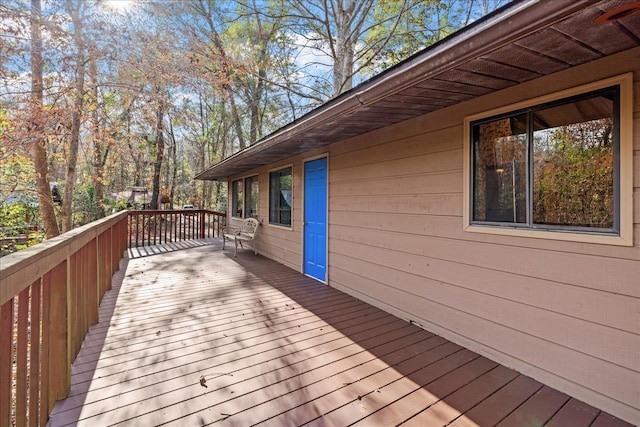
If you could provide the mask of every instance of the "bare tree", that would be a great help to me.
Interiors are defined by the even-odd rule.
[[[374,16],[373,12],[377,2],[373,0],[288,0],[294,12],[291,17],[296,31],[312,47],[320,51],[332,60],[332,97],[352,88],[355,76],[359,71],[368,66],[370,60],[382,51],[392,38],[395,28],[410,8],[418,0],[399,0],[394,2],[394,8],[389,10],[390,13]],[[372,37],[376,28],[386,26],[392,30],[379,33],[379,37]]]
[[[84,21],[85,17],[81,16],[85,3],[81,1],[77,4],[73,4],[72,0],[67,0],[66,5],[67,9],[70,14],[74,29],[72,38],[76,49],[75,82],[70,138],[67,153],[67,161],[65,177],[65,189],[62,204],[62,228],[63,232],[70,231],[73,227],[73,213],[72,208],[73,196],[77,175],[77,170],[78,152],[80,141],[80,130],[82,123],[82,117],[84,101],[85,79],[86,62],[85,61],[86,51],[83,29]]]
[[[105,208],[104,203],[105,189],[104,180],[105,166],[110,150],[110,144],[105,139],[106,135],[103,125],[105,115],[100,106],[100,84],[98,78],[98,73],[97,60],[95,56],[96,47],[90,50],[89,68],[88,73],[90,78],[92,107],[91,105],[91,131],[93,147],[93,173],[91,177],[91,181],[95,189],[96,211],[97,218],[101,218],[105,216]]]
[[[166,102],[161,88],[157,86],[156,91],[157,96],[156,113],[155,140],[154,139],[155,151],[155,156],[152,187],[151,209],[158,209],[160,204],[159,202],[160,188],[160,177],[164,155],[164,151],[165,147],[164,138],[165,131],[164,120],[166,106]]]
[[[207,24],[207,28],[209,35],[209,42],[213,45],[214,51],[210,51],[210,48],[203,52],[204,55],[213,59],[218,58],[216,62],[220,69],[220,73],[217,73],[231,111],[235,132],[240,150],[247,146],[245,139],[241,120],[236,103],[233,82],[234,69],[229,59],[224,45],[214,22],[213,11],[214,0],[199,0],[191,5],[193,11],[205,20]],[[209,72],[217,72],[217,70],[206,66]]]
[[[50,185],[46,148],[46,139],[42,123],[43,99],[43,65],[42,50],[43,46],[41,29],[42,13],[41,0],[31,0],[30,28],[31,36],[31,109],[33,140],[34,163],[36,175],[35,179],[41,216],[46,237],[51,238],[60,234],[55,214]]]

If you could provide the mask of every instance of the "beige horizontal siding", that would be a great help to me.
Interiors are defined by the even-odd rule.
[[[337,181],[331,180],[331,194],[332,198],[343,196],[373,196],[427,194],[435,194],[451,192],[462,194],[462,183],[460,180],[460,170],[453,171],[435,172],[428,173],[371,179],[366,180],[362,179],[358,179],[347,181]]]
[[[632,333],[636,332],[629,320],[638,314],[638,306],[635,300],[622,295],[576,286],[567,286],[559,287],[552,281],[496,270],[461,262],[457,257],[445,259],[439,249],[439,245],[442,239],[437,239],[391,232],[380,232],[363,235],[353,228],[334,226],[332,231],[340,238],[332,239],[332,251],[337,250],[347,244],[371,247],[396,252],[388,258],[393,260],[399,257],[408,258],[401,263],[411,263],[415,268],[409,271],[416,273],[421,270],[425,270],[424,276],[433,280],[447,282],[474,292],[480,292],[580,319]],[[416,241],[422,241],[420,255],[406,252]],[[364,251],[358,250],[350,254],[354,257]],[[390,266],[395,270],[399,268],[400,263]],[[473,281],[468,280],[469,276],[475,277]],[[599,310],[592,309],[599,306]]]
[[[387,160],[393,160],[405,157],[410,157],[441,152],[450,151],[452,146],[459,143],[459,127],[457,124],[451,127],[434,131],[429,134],[429,143],[425,145],[425,140],[423,135],[415,135],[405,136],[408,131],[399,131],[398,135],[394,136],[391,142],[383,143],[379,142],[362,146],[358,145],[352,151],[346,152],[343,151],[336,153],[332,150],[332,167],[336,169],[341,169],[347,167],[354,167],[369,163],[369,158],[383,158]],[[356,159],[352,158],[354,154],[362,154]]]
[[[521,332],[561,344],[566,347],[592,355],[624,367],[637,370],[637,336],[633,333],[576,318],[566,314],[565,307],[559,306],[559,310],[551,311],[548,306],[534,307],[529,300],[519,295],[518,289],[511,289],[512,300],[501,295],[491,294],[484,289],[492,281],[503,280],[513,288],[525,288],[531,284],[521,277],[479,268],[458,263],[444,262],[436,259],[400,254],[385,248],[368,249],[365,256],[361,245],[334,239],[332,249],[337,256],[333,264],[338,268],[347,269],[370,280],[374,280],[406,293],[408,298],[422,298],[492,322],[507,325]],[[581,295],[580,289],[575,290],[564,288],[565,294],[572,298]],[[482,277],[477,282],[469,282],[469,277]],[[627,314],[632,314],[634,310],[630,308]]]
[[[381,160],[375,163],[370,163],[357,167],[352,167],[341,169],[335,169],[331,164],[331,180],[338,182],[345,180],[365,179],[400,176],[405,175],[461,170],[462,158],[462,149],[458,149],[428,154],[421,156],[414,156],[406,157],[401,160]],[[400,170],[397,166],[400,161],[404,169]]]
[[[419,232],[412,239],[411,227],[423,217],[399,215],[395,218],[398,222],[398,226],[394,231],[404,234],[381,244],[402,251],[398,256],[406,258],[408,251],[421,256],[431,253],[442,259],[446,259],[461,264],[478,266],[484,269],[511,272],[524,276],[599,290],[607,291],[640,298],[640,288],[636,279],[640,277],[640,261],[608,258],[600,256],[554,252],[524,247],[502,246],[486,243],[465,241],[442,238],[436,239],[424,237]],[[358,224],[359,234],[365,239],[373,237],[367,234],[375,231],[363,228]],[[376,214],[381,217],[388,214]],[[361,249],[366,252],[366,248]]]
[[[640,260],[640,251],[631,251],[626,247],[599,245],[587,245],[571,242],[556,241],[552,242],[540,239],[508,238],[487,234],[465,233],[462,227],[462,218],[457,216],[429,216],[420,214],[402,215],[387,215],[374,212],[360,212],[358,216],[358,226],[378,231],[398,232],[410,229],[410,233],[418,236],[425,236],[438,237],[465,242],[473,242],[502,245],[506,247],[523,247],[555,252],[578,253],[600,257],[636,260]],[[353,225],[353,215],[347,211],[339,211],[331,210],[330,215],[330,224],[349,226]],[[634,228],[634,239],[636,246],[640,246],[640,224],[636,224]]]
[[[461,216],[462,194],[424,194],[402,195],[360,196],[336,196],[331,198],[331,207],[332,211],[366,212],[376,211],[380,213],[446,215]]]

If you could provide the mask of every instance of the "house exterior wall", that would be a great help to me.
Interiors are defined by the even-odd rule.
[[[498,92],[330,146],[329,150],[329,247],[328,270],[329,284],[464,346],[633,423],[640,424],[640,60],[640,49],[636,49]],[[630,247],[465,232],[463,228],[463,119],[467,116],[632,71],[634,75],[633,126],[633,216],[634,244]],[[294,208],[292,229],[268,226],[268,171],[280,165],[260,169],[260,217],[265,219],[258,245],[261,253],[301,272],[302,266],[302,176],[304,159],[320,153],[312,153],[283,162],[294,166]]]

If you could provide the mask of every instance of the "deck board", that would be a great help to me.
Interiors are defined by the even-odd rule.
[[[543,385],[529,377],[520,374],[519,376],[499,390],[468,411],[461,417],[455,420],[451,425],[453,427],[460,427],[491,426],[495,425],[505,418],[532,395],[543,387]]]
[[[100,308],[100,322],[92,327],[72,368],[70,397],[56,404],[50,422],[51,426],[173,425],[180,426],[217,424],[222,426],[287,425],[345,426],[354,424],[382,426],[399,424],[437,426],[517,425],[525,421],[538,425],[623,425],[619,420],[450,342],[266,258],[242,250],[235,259],[230,251],[222,251],[219,240],[132,250],[128,261],[122,262],[113,289],[107,293]]]

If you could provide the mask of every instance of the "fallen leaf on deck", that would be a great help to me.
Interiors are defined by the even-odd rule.
[[[208,388],[208,386],[206,384],[206,379],[204,375],[203,374],[200,378],[200,385],[206,388]]]

